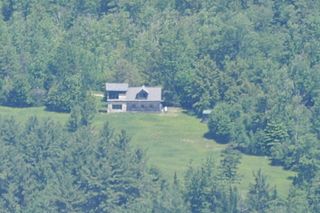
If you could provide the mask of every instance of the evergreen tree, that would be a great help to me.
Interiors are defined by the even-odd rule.
[[[81,125],[81,109],[78,105],[74,106],[71,110],[70,116],[67,124],[67,129],[71,132],[75,132]]]
[[[87,95],[83,95],[80,102],[79,102],[81,114],[81,123],[82,125],[86,126],[90,125],[97,111],[97,109],[96,102],[93,96],[89,94],[85,94]]]
[[[240,162],[241,157],[239,152],[231,147],[228,147],[224,150],[223,150],[221,155],[222,159],[220,163],[220,167],[222,175],[223,180],[230,181],[230,184],[236,181],[239,181],[240,179],[239,175],[237,174],[238,166]]]
[[[281,144],[286,143],[288,139],[289,136],[287,132],[286,128],[283,123],[282,123],[271,121],[272,122],[268,122],[266,128],[265,127],[265,132],[264,145],[263,143],[261,149],[264,153],[265,154],[269,154],[269,156],[273,148],[275,148]]]
[[[287,205],[286,203],[287,208],[287,212],[297,213],[304,212],[311,212],[311,211],[308,204],[307,193],[301,189],[295,188],[292,187],[289,192],[287,200]]]
[[[214,164],[210,157],[200,168],[195,169],[190,167],[186,173],[185,180],[185,199],[188,205],[191,212],[238,212],[238,200],[239,198],[237,190],[231,186],[225,184],[225,180],[221,178],[221,174],[219,174],[218,169]]]
[[[248,200],[248,207],[250,211],[255,211],[263,213],[267,211],[271,204],[271,202],[277,199],[276,193],[271,192],[276,190],[275,189],[271,189],[268,183],[267,182],[266,176],[263,174],[261,170],[258,170],[258,172],[254,174],[255,182],[249,186],[249,190],[247,198]]]

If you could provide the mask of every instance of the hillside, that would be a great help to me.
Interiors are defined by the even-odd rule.
[[[219,158],[220,152],[228,145],[219,144],[212,140],[206,139],[204,136],[208,129],[206,124],[202,123],[196,118],[178,109],[172,109],[166,114],[130,113],[118,113],[111,114],[99,113],[94,120],[94,125],[98,128],[102,127],[103,123],[108,121],[112,127],[118,130],[125,129],[131,138],[132,145],[140,147],[147,151],[148,161],[149,165],[158,168],[164,173],[167,178],[172,179],[175,171],[182,180],[185,172],[189,164],[198,165],[209,155]],[[242,179],[239,186],[243,194],[248,189],[248,185],[254,181],[252,173],[260,168],[266,174],[271,186],[275,185],[278,191],[281,196],[286,196],[288,192],[294,172],[284,170],[280,167],[270,166],[268,158],[242,154],[241,163],[239,169]],[[18,108],[0,107],[0,117],[13,116],[22,122],[26,121],[31,116],[37,116],[40,118],[48,118],[64,123],[68,120],[69,115],[65,113],[46,112],[43,107],[23,108]]]

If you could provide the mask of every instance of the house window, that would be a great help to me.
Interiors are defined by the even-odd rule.
[[[150,104],[149,107],[152,108],[155,106],[152,104]]]
[[[141,108],[144,108],[144,105],[142,103]]]
[[[113,110],[122,110],[122,104],[113,104],[112,107]]]
[[[109,92],[109,99],[119,99],[119,93],[117,92]]]
[[[136,104],[132,104],[132,108],[136,108]]]

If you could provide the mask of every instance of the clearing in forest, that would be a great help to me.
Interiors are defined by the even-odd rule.
[[[227,146],[223,144],[219,144],[212,140],[206,139],[204,136],[208,129],[206,124],[200,122],[197,118],[186,113],[178,109],[174,109],[166,113],[114,113],[110,114],[102,113],[97,114],[93,124],[98,128],[102,126],[104,122],[108,121],[112,127],[118,130],[125,129],[131,138],[131,145],[138,146],[147,151],[148,161],[149,165],[160,169],[167,178],[173,178],[175,171],[182,180],[184,173],[189,165],[199,165],[208,155],[219,156],[221,151]],[[251,156],[242,154],[241,163],[239,167],[239,173],[242,177],[240,185],[240,189],[244,194],[250,182],[254,182],[252,172],[257,171],[260,167],[267,176],[271,186],[276,186],[281,196],[286,196],[289,190],[291,179],[294,175],[294,172],[284,170],[280,167],[270,166],[268,158],[263,157]],[[62,123],[67,122],[69,114],[63,113],[46,112],[43,107],[23,108],[18,108],[0,107],[0,116],[13,116],[22,122],[26,120],[31,116],[37,116],[40,118],[51,118]]]

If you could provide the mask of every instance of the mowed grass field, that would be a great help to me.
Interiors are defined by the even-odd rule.
[[[207,156],[212,155],[218,159],[221,151],[227,146],[225,145],[216,143],[215,141],[206,139],[204,135],[207,131],[207,125],[201,122],[196,118],[185,113],[178,109],[172,109],[167,113],[161,113],[157,114],[147,113],[117,113],[111,114],[101,113],[97,114],[93,124],[99,129],[105,122],[109,122],[112,127],[117,130],[125,129],[130,137],[132,146],[139,147],[146,151],[149,165],[160,169],[167,178],[173,178],[175,171],[182,180],[184,173],[190,164],[196,166],[203,162]],[[267,158],[263,157],[251,156],[242,154],[241,163],[239,167],[239,173],[242,177],[239,186],[242,193],[245,193],[249,186],[254,180],[252,173],[260,169],[267,175],[270,185],[276,187],[281,196],[287,196],[294,172],[284,170],[280,167],[270,166]],[[68,120],[69,115],[65,113],[46,112],[43,107],[25,108],[18,108],[0,107],[0,117],[13,116],[23,123],[31,116],[36,116],[39,118],[50,118],[63,124]]]

